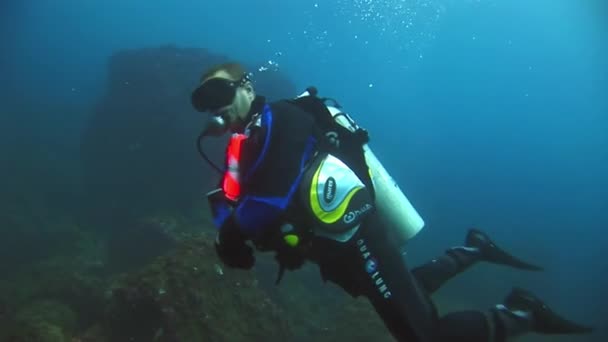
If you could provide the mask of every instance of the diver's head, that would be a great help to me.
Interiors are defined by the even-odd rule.
[[[202,112],[209,112],[215,116],[220,116],[226,123],[230,129],[234,131],[239,130],[246,124],[246,120],[251,107],[251,104],[255,98],[255,92],[252,84],[246,73],[239,63],[224,63],[216,66],[205,72],[201,78],[201,85],[192,93],[192,103],[195,109]]]

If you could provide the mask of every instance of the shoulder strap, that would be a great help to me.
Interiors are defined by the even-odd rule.
[[[306,96],[302,96],[288,101],[303,109],[305,111],[311,114],[314,118],[316,124],[324,130],[332,130],[336,125],[335,121],[324,103],[329,99],[318,97],[318,92],[316,88],[311,86],[306,89],[310,95]]]
[[[327,107],[326,102],[331,101],[334,108],[341,108],[337,101],[331,98],[324,97],[322,98],[318,96],[318,91],[316,87],[311,86],[306,89],[309,95],[296,98],[287,101],[297,106],[312,116],[314,121],[318,136],[321,137],[322,145],[330,149],[333,144],[334,146],[336,142],[353,134],[350,131],[337,123]]]

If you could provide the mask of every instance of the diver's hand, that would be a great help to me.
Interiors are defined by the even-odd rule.
[[[253,249],[243,241],[226,243],[221,243],[217,238],[214,244],[218,256],[226,266],[234,268],[246,269],[247,270],[251,269],[255,263],[255,258],[253,254]]]

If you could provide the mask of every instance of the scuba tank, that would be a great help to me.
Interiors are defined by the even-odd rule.
[[[399,186],[375,155],[367,143],[362,146],[364,153],[364,157],[371,174],[371,178],[374,188],[376,209],[379,215],[379,221],[389,227],[397,244],[402,245],[417,234],[424,227],[425,222],[402,191]],[[360,128],[351,117],[335,106],[325,105],[335,122],[351,132],[354,132]],[[305,96],[316,96],[307,90],[297,98]]]

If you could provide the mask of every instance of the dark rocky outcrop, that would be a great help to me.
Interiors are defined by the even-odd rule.
[[[159,258],[140,271],[132,273],[116,282],[111,291],[111,295],[107,304],[104,327],[105,335],[112,341],[262,341],[286,341],[291,340],[292,335],[283,313],[259,287],[254,273],[236,270],[224,269],[217,263],[211,237],[200,235],[186,236],[174,252]]]

